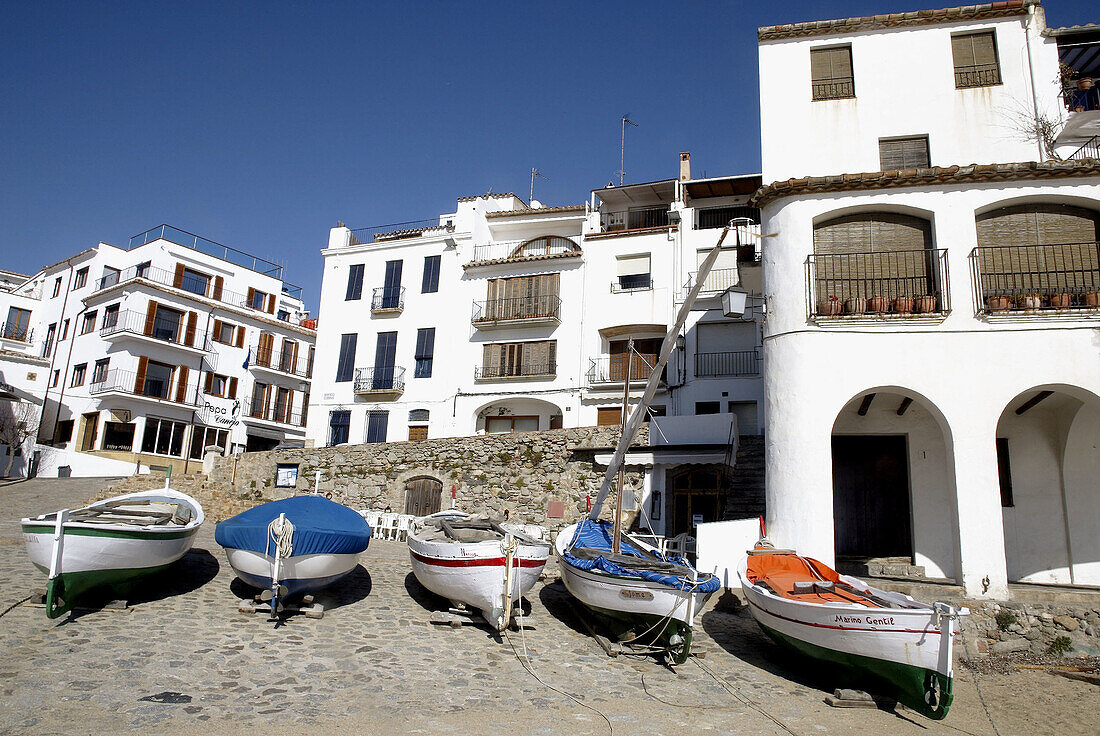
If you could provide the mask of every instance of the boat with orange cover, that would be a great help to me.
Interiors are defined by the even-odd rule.
[[[836,666],[839,676],[890,696],[934,720],[945,717],[953,699],[952,639],[959,617],[970,612],[941,602],[929,605],[906,595],[877,589],[856,578],[840,574],[823,563],[788,550],[773,549],[764,542],[756,546],[741,563],[738,571],[749,610],[766,634],[779,643],[812,658]]]

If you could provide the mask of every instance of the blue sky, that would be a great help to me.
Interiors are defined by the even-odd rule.
[[[582,202],[590,189],[612,180],[619,165],[619,117],[627,112],[640,126],[627,131],[627,182],[675,176],[680,150],[691,150],[696,176],[759,171],[756,28],[761,25],[937,7],[950,4],[860,0],[851,2],[723,3],[594,2],[212,3],[7,3],[0,28],[0,267],[28,273],[101,240],[125,247],[130,236],[164,222],[286,265],[288,279],[304,287],[308,306],[315,310],[321,275],[320,250],[337,219],[356,227],[432,217],[453,208],[455,197],[495,190],[527,194],[533,165],[550,178],[536,183],[536,197],[548,205]],[[1051,1],[1045,7],[1052,26],[1099,21],[1090,1]]]

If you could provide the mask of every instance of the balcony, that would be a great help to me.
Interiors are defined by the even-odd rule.
[[[544,236],[525,241],[500,242],[474,246],[473,252],[469,260],[464,264],[464,268],[508,263],[565,258],[579,258],[583,255],[581,247],[569,238],[557,236]]]
[[[587,382],[590,387],[607,387],[617,385],[621,386],[627,377],[627,358],[626,353],[592,358],[586,376]],[[658,358],[657,354],[636,354],[633,359],[630,371],[629,381],[631,385],[646,383]],[[660,382],[665,383],[663,374]]]
[[[759,355],[756,349],[743,351],[695,353],[695,377],[703,377],[754,376],[759,375]]]
[[[645,274],[622,275],[612,282],[610,287],[611,293],[628,293],[642,291],[652,290],[653,286],[651,275],[647,273]]]
[[[739,284],[739,272],[737,268],[726,268],[724,269],[713,269],[707,274],[702,288],[699,293],[699,297],[713,296],[720,294]],[[685,288],[685,293],[692,289],[697,280],[698,272],[691,272]]]
[[[835,77],[815,79],[812,83],[812,101],[854,98],[854,77],[850,76]]]
[[[255,345],[250,348],[249,367],[254,370],[266,371],[284,375],[289,375],[307,379],[311,379],[312,365],[308,357],[301,357],[292,352],[278,352]]]
[[[355,369],[353,385],[354,392],[359,395],[381,398],[396,398],[403,393],[405,369],[404,367],[365,367]]]
[[[10,323],[7,322],[0,325],[0,337],[6,340],[10,340],[29,344],[33,342],[33,329],[26,324]]]
[[[173,386],[171,381],[159,379],[147,375],[139,383],[136,371],[109,369],[101,381],[93,380],[89,385],[89,394],[94,395],[110,394],[136,398],[157,403],[167,403],[193,405],[197,404],[198,384],[186,385],[181,390],[179,386]]]
[[[196,331],[189,333],[185,324],[186,316],[174,321],[157,316],[150,324],[146,314],[132,311],[122,311],[112,320],[108,322],[109,317],[105,314],[105,325],[99,330],[100,337],[119,339],[132,339],[159,345],[168,344],[187,351],[201,354],[210,352],[213,348],[209,335]]]
[[[420,237],[431,231],[453,232],[454,228],[450,225],[440,225],[438,219],[426,219],[420,220],[401,222],[350,230],[345,246],[373,244]]]
[[[400,314],[404,307],[405,287],[380,287],[373,289],[371,308],[372,314]]]
[[[540,296],[500,299],[474,302],[471,321],[473,325],[479,329],[488,329],[515,326],[530,326],[560,324],[560,314],[561,298],[555,295],[541,295]]]
[[[954,71],[956,88],[959,89],[997,85],[1001,83],[1000,73],[998,64],[994,62],[984,64],[955,66]]]
[[[250,406],[248,414],[244,417],[244,421],[255,420],[298,427],[305,427],[305,414],[300,410],[292,410],[288,407],[280,407],[276,405],[264,407],[262,402],[253,401]]]
[[[478,381],[536,380],[541,379],[548,379],[556,377],[556,363],[522,363],[507,365],[487,365],[475,366],[474,378]]]
[[[125,283],[139,279],[170,288],[180,289],[199,297],[211,299],[235,307],[264,311],[264,304],[257,306],[251,303],[247,295],[224,289],[217,289],[213,280],[199,279],[185,273],[178,285],[175,279],[175,272],[147,265],[131,266],[117,273],[109,274],[95,281],[94,293]],[[284,284],[282,290],[284,294],[300,297],[300,288]]]
[[[1100,315],[1100,244],[1093,242],[1047,245],[1015,246],[979,246],[972,251],[970,258],[975,288],[975,307],[977,312],[991,317],[1057,315],[1072,317]]]
[[[1067,160],[1100,159],[1100,136],[1093,136],[1075,151],[1067,156]]]
[[[826,254],[811,254],[808,259],[807,302],[811,317],[820,321],[855,319],[942,319],[949,311],[946,249],[916,249],[912,250]]]

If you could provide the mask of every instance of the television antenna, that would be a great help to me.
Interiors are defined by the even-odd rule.
[[[549,178],[543,175],[539,169],[533,167],[531,170],[531,178],[529,199],[529,203],[534,202],[534,197],[533,193],[534,189],[534,185],[536,177],[549,181]]]
[[[629,119],[630,113],[625,113],[621,119],[621,137],[620,160],[620,168],[617,173],[619,174],[619,185],[622,186],[625,174],[625,129],[628,124],[634,127],[638,127],[637,123]]]

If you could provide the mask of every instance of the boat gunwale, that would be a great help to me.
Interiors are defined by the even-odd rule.
[[[173,489],[160,489],[153,491],[142,491],[111,497],[69,510],[69,513],[93,509],[102,509],[106,504],[122,500],[135,500],[141,498],[150,498],[157,502],[169,503],[176,500],[179,505],[185,505],[191,509],[192,517],[186,524],[170,526],[153,524],[139,524],[119,522],[100,523],[76,520],[66,520],[63,525],[65,531],[88,530],[111,532],[131,532],[154,533],[157,537],[166,538],[168,534],[177,534],[195,531],[205,522],[205,514],[197,499]],[[24,517],[19,522],[24,533],[54,533],[59,510],[32,517]],[[28,527],[43,527],[42,531],[28,529]],[[171,499],[169,501],[155,499]]]

